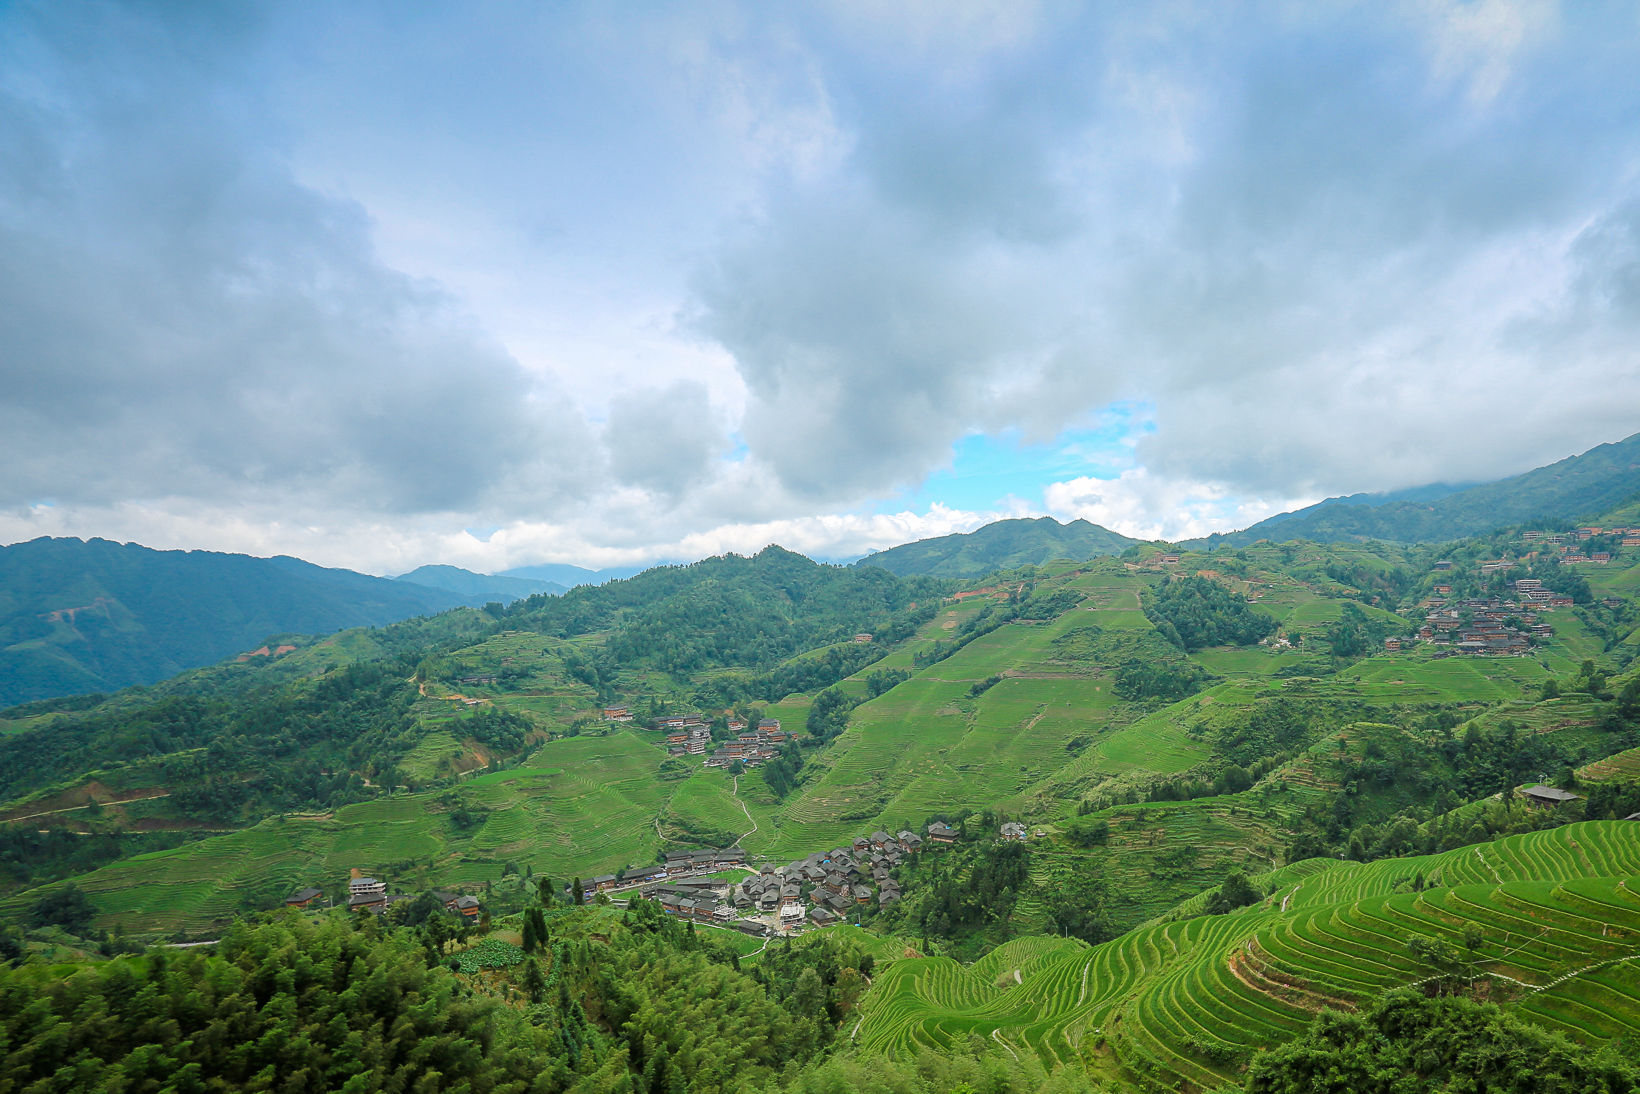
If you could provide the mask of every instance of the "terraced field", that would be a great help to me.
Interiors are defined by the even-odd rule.
[[[664,751],[635,731],[623,729],[607,736],[566,737],[543,746],[530,765],[476,776],[450,791],[409,794],[352,805],[325,816],[275,818],[245,830],[215,836],[180,848],[128,858],[74,879],[100,911],[99,925],[137,931],[203,930],[238,913],[272,906],[294,889],[308,885],[334,885],[356,866],[403,886],[477,886],[499,879],[506,862],[559,876],[588,875],[653,861],[657,850],[667,845],[668,819],[741,833],[753,826],[731,795],[732,782],[720,772],[702,771],[686,780],[662,781],[655,774]],[[453,801],[481,814],[482,822],[472,830],[458,830],[449,819]],[[0,900],[0,914],[16,914],[54,885]],[[761,826],[771,821],[767,795],[747,794],[742,799]]]
[[[1640,1036],[1640,823],[1588,822],[1419,859],[1294,867],[1265,903],[1229,916],[1200,916],[1142,928],[1096,948],[1056,939],[1017,939],[966,969],[944,958],[906,959],[883,972],[866,1002],[856,1041],[869,1050],[900,1054],[921,1045],[946,1047],[977,1033],[1018,1054],[1034,1052],[1047,1064],[1119,1070],[1130,1083],[1149,1090],[1208,1089],[1234,1081],[1253,1052],[1294,1036],[1322,1006],[1350,1007],[1388,988],[1422,982],[1436,973],[1408,950],[1407,940],[1419,937],[1461,946],[1465,926],[1479,926],[1482,940],[1473,960],[1495,998],[1540,1024],[1588,1042]],[[1421,892],[1399,891],[1417,874],[1440,883]]]
[[[1576,772],[1580,780],[1596,782],[1640,779],[1640,748],[1633,748],[1584,766]]]

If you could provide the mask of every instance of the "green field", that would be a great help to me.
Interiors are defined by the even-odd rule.
[[[1300,871],[1264,903],[1232,915],[1195,917],[1135,931],[1097,947],[1048,938],[1016,939],[966,969],[945,958],[906,959],[883,972],[867,1001],[856,1042],[868,1050],[900,1054],[921,1046],[949,1048],[975,1033],[1040,1057],[1047,1066],[1085,1066],[1096,1072],[1113,1070],[1142,1090],[1210,1089],[1233,1081],[1252,1052],[1295,1036],[1321,1006],[1353,1006],[1386,989],[1419,982],[1433,973],[1406,949],[1412,936],[1459,943],[1465,924],[1478,924],[1483,935],[1476,964],[1509,1007],[1547,1027],[1596,1042],[1640,1033],[1640,823],[1593,821],[1430,857]],[[1439,883],[1421,892],[1396,892],[1414,872]]]

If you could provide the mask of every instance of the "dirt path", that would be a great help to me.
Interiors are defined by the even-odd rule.
[[[1001,1037],[999,1029],[993,1029],[991,1033],[991,1038],[1004,1048],[1017,1063],[1021,1059],[1008,1042]]]
[[[755,833],[758,829],[758,823],[752,816],[743,801],[738,798],[738,781],[741,776],[735,775],[732,782],[732,796],[752,824],[752,829],[737,838],[734,845],[738,846],[742,840]]]
[[[64,813],[87,809],[92,803],[85,804],[38,812],[21,816],[5,818],[4,823],[17,822]],[[137,802],[167,798],[172,795],[169,791],[140,797],[94,803],[104,807],[129,804]]]
[[[1301,887],[1301,885],[1295,885],[1294,890],[1283,897],[1281,910],[1284,914],[1288,909],[1289,901],[1295,896]]]

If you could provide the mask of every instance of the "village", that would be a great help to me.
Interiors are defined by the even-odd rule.
[[[783,730],[778,719],[761,719],[754,728],[749,728],[747,721],[733,716],[728,717],[726,726],[733,739],[723,741],[715,749],[711,723],[700,715],[669,715],[656,720],[649,728],[665,734],[665,743],[669,756],[705,756],[704,767],[731,767],[738,762],[745,769],[754,768],[776,757],[781,747],[795,739],[796,733]],[[605,721],[626,723],[634,719],[626,705],[609,705],[601,710]]]
[[[1514,601],[1497,596],[1451,599],[1455,586],[1439,580],[1419,606],[1426,611],[1425,622],[1414,635],[1385,637],[1384,648],[1393,653],[1419,641],[1441,647],[1436,657],[1457,655],[1514,656],[1527,655],[1535,642],[1553,637],[1552,625],[1539,619],[1540,611],[1573,607],[1573,597],[1544,587],[1542,579],[1527,577],[1508,582],[1515,594]],[[1477,566],[1481,575],[1500,574],[1539,557],[1543,548],[1556,546],[1559,564],[1609,564],[1613,556],[1610,550],[1585,551],[1584,544],[1603,536],[1621,547],[1640,547],[1640,529],[1606,529],[1587,527],[1568,533],[1529,531],[1522,533],[1523,543],[1537,547],[1518,558],[1482,559]],[[1437,573],[1453,570],[1454,562],[1444,559],[1433,564]]]
[[[896,874],[909,858],[929,846],[957,843],[958,830],[938,820],[925,826],[926,837],[905,829],[892,835],[880,829],[843,846],[779,866],[769,861],[754,865],[741,847],[670,851],[656,866],[581,880],[578,894],[567,888],[559,895],[567,901],[581,903],[605,899],[620,904],[622,895],[634,893],[658,902],[665,913],[691,921],[739,931],[759,937],[789,936],[840,923],[863,907],[885,908],[901,900],[905,892]],[[389,893],[386,882],[352,869],[345,907],[350,911],[385,916],[397,905],[417,900],[417,893]],[[465,921],[477,921],[485,910],[476,896],[434,890],[430,895],[445,911]],[[283,903],[290,908],[331,907],[320,889],[309,887],[293,892]],[[1010,821],[999,826],[998,839],[1025,843],[1031,836],[1024,824]],[[741,880],[721,875],[738,871],[748,875]]]

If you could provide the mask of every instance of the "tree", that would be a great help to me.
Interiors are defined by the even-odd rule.
[[[572,903],[576,905],[582,905],[584,902],[584,896],[582,882],[578,875],[573,879],[571,897]]]
[[[1243,871],[1233,871],[1209,898],[1204,911],[1210,915],[1225,914],[1235,909],[1255,903],[1261,899],[1263,895],[1250,881]]]
[[[37,926],[58,926],[72,934],[85,937],[91,929],[96,910],[87,897],[73,883],[56,892],[43,895],[30,907],[30,922]]]
[[[1056,879],[1044,900],[1045,908],[1055,929],[1064,935],[1095,944],[1112,938],[1118,933],[1110,906],[1109,886],[1102,877],[1090,871],[1078,870]]]

